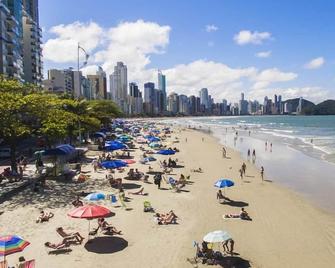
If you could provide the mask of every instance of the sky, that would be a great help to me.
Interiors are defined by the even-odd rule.
[[[263,101],[264,96],[282,95],[284,99],[298,97],[303,97],[317,103],[323,100],[335,97],[335,0],[283,0],[279,1],[257,0],[168,0],[121,0],[89,0],[39,0],[40,25],[43,31],[43,54],[45,74],[50,68],[77,68],[77,44],[84,48],[90,56],[87,64],[82,70],[84,74],[95,73],[99,65],[106,71],[107,75],[111,74],[117,61],[121,61],[128,66],[128,82],[137,82],[142,90],[144,82],[151,81],[157,83],[157,70],[160,69],[166,76],[168,93],[173,92],[189,95],[198,95],[201,88],[206,87],[214,99],[219,102],[226,98],[230,102],[236,102],[240,97],[240,93],[244,92],[247,99]],[[84,53],[80,53],[81,62],[84,62]]]

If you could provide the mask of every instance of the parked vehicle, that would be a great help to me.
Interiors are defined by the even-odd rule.
[[[11,149],[9,148],[0,148],[0,158],[9,158],[11,154]]]

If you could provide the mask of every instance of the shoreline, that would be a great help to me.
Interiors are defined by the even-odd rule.
[[[99,202],[117,214],[106,221],[112,223],[118,230],[122,230],[123,235],[110,237],[99,234],[94,243],[74,246],[69,254],[48,255],[43,245],[46,241],[59,242],[60,238],[54,230],[61,225],[66,231],[79,232],[87,238],[87,220],[72,219],[65,215],[72,207],[71,203],[77,191],[98,191],[109,193],[114,192],[105,180],[105,170],[94,173],[91,164],[82,166],[84,171],[90,172],[92,178],[87,183],[81,184],[47,181],[49,189],[41,194],[36,194],[27,189],[0,205],[0,209],[5,211],[0,217],[4,233],[20,235],[32,244],[23,252],[6,257],[12,266],[22,254],[27,259],[36,259],[36,267],[62,268],[105,267],[107,262],[119,267],[193,267],[186,260],[195,256],[194,240],[200,242],[206,233],[216,230],[227,230],[235,241],[235,258],[252,267],[331,267],[335,260],[335,217],[325,213],[311,205],[295,193],[275,183],[261,181],[259,170],[254,166],[247,164],[247,171],[245,181],[239,180],[238,169],[243,161],[238,151],[228,148],[227,153],[230,158],[222,158],[222,147],[216,138],[205,133],[173,126],[173,133],[167,142],[180,141],[174,144],[181,151],[173,156],[182,167],[174,169],[170,176],[177,178],[180,174],[191,175],[190,182],[178,194],[169,189],[169,185],[163,184],[160,191],[155,184],[124,180],[126,195],[130,200],[126,204],[131,210],[123,209],[107,200]],[[148,199],[157,212],[166,212],[173,209],[178,217],[178,224],[164,226],[158,225],[153,221],[152,213],[143,213],[143,203]],[[233,202],[221,205],[216,198],[217,188],[213,187],[214,182],[221,177],[231,178],[235,182],[235,186],[227,189],[226,194]],[[223,214],[236,213],[244,206],[253,221],[245,221],[237,219],[222,219]],[[36,225],[35,221],[40,209],[52,211],[56,216],[48,222]],[[128,194],[143,186],[149,196],[135,196]],[[159,160],[168,159],[169,156],[155,155],[159,159],[151,164],[153,170],[159,170]],[[137,163],[130,166],[144,172],[148,172],[148,165]],[[203,168],[204,173],[193,173],[190,169]],[[137,150],[132,154],[137,162],[141,152]],[[91,158],[98,153],[90,151],[86,158]],[[117,177],[124,177],[124,173],[117,173]],[[96,227],[95,219],[90,226]],[[197,267],[207,267],[199,263]],[[152,174],[148,180],[152,183]]]

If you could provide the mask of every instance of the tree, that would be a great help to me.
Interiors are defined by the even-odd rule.
[[[88,101],[88,106],[91,107],[90,113],[90,116],[94,117],[100,120],[103,125],[105,126],[109,124],[113,118],[122,116],[122,113],[117,105],[113,102],[109,100],[90,100],[92,101]]]

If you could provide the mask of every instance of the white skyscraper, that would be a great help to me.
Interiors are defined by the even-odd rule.
[[[110,87],[111,97],[114,102],[117,103],[124,113],[128,113],[127,92],[127,88],[128,84],[127,79],[127,66],[122,63],[124,62],[117,62],[117,64],[114,68],[114,72],[110,75]]]

